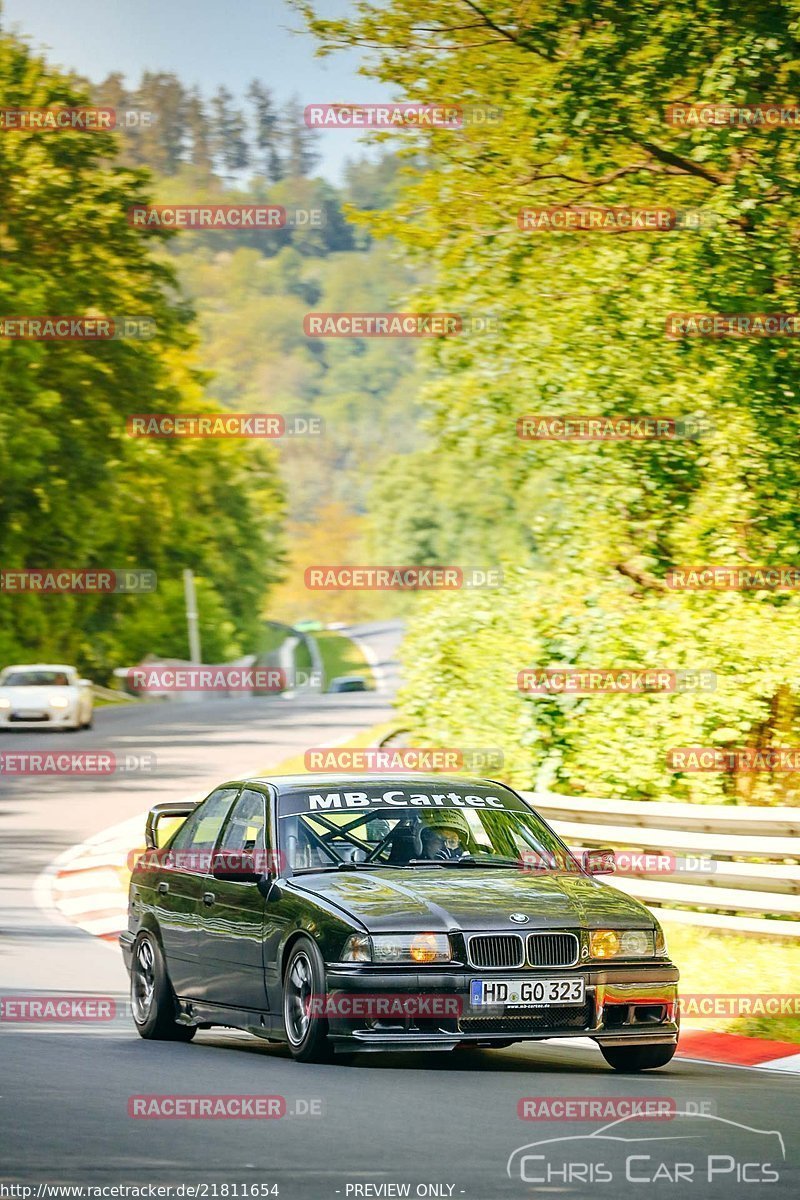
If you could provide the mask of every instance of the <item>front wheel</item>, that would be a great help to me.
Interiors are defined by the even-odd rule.
[[[142,1038],[155,1040],[190,1041],[196,1033],[196,1026],[177,1024],[176,1017],[177,1005],[160,946],[154,936],[147,931],[138,936],[133,948],[133,959],[131,969],[131,1010],[137,1030]]]
[[[626,1073],[636,1073],[646,1070],[654,1069],[667,1065],[673,1057],[677,1048],[677,1043],[664,1045],[636,1046],[628,1047],[624,1046],[608,1047],[601,1045],[600,1048],[604,1058],[615,1071]]]
[[[315,1012],[316,1005],[325,996],[325,971],[322,957],[316,945],[309,938],[300,938],[292,948],[285,969],[283,988],[283,1003],[284,1023],[290,1051],[295,1059],[302,1062],[327,1062],[333,1059],[333,1048],[328,1039],[328,1021]]]

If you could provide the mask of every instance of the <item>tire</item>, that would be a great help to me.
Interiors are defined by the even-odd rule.
[[[611,1047],[600,1046],[601,1052],[605,1059],[614,1070],[625,1073],[636,1073],[646,1070],[650,1070],[665,1066],[672,1060],[677,1048],[677,1043],[667,1045],[635,1046],[627,1047],[623,1046]]]
[[[311,998],[325,996],[325,969],[322,957],[317,947],[310,939],[303,937],[297,941],[291,949],[284,974],[283,987],[283,1019],[288,1045],[293,1057],[299,1062],[331,1062],[334,1056],[333,1046],[328,1039],[328,1021],[308,1011]]]
[[[90,714],[88,720],[83,724],[82,728],[86,730],[92,730],[94,723],[93,714]]]
[[[167,973],[162,951],[155,937],[148,931],[139,934],[134,944],[131,967],[131,1009],[135,1025],[140,1036],[149,1040],[166,1040],[188,1042],[195,1036],[196,1026],[183,1025],[176,1022],[177,1005],[174,993]]]

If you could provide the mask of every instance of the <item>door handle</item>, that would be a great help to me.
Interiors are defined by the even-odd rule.
[[[168,882],[164,881],[160,881],[157,885],[157,891],[160,893],[165,894],[169,892],[169,886]]]
[[[212,892],[203,892],[203,903],[207,906],[212,906],[215,902],[215,894]]]

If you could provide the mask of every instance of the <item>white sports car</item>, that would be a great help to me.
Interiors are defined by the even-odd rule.
[[[91,681],[79,677],[74,667],[55,664],[33,664],[8,666],[0,674],[0,730],[48,727],[72,730],[91,728],[93,716],[93,698]]]

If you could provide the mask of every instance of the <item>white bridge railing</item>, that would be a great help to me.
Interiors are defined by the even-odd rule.
[[[576,798],[553,794],[522,792],[573,850],[600,848],[634,852],[625,856],[624,870],[605,881],[640,899],[664,919],[745,933],[787,937],[800,937],[800,808],[768,808]]]

